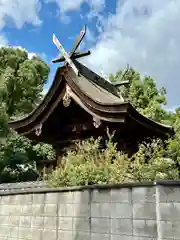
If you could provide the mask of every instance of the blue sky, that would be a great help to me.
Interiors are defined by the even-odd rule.
[[[54,32],[67,51],[70,50],[76,37],[79,33],[83,25],[87,24],[87,33],[81,48],[91,49],[92,55],[81,60],[96,72],[103,70],[104,74],[114,73],[118,70],[124,68],[128,63],[143,75],[151,75],[156,81],[159,87],[165,86],[167,90],[168,102],[168,107],[173,108],[180,105],[179,89],[180,89],[179,73],[180,61],[180,32],[179,28],[180,20],[180,1],[176,0],[76,0],[0,0],[0,45],[4,45],[9,44],[13,46],[20,46],[25,48],[31,54],[39,54],[44,60],[50,64],[51,72],[46,89],[50,86],[53,76],[58,64],[51,64],[51,59],[58,55],[58,51],[52,41],[52,35]]]
[[[51,65],[51,72],[48,83],[46,87],[47,89],[51,83],[54,73],[58,65],[56,64],[51,64],[51,60],[58,55],[58,51],[55,46],[52,42],[52,36],[54,32],[68,52],[70,51],[76,37],[79,33],[83,25],[85,24],[88,26],[87,33],[87,37],[84,42],[83,48],[92,48],[92,43],[90,38],[94,37],[94,42],[99,33],[95,26],[98,22],[98,16],[99,12],[94,14],[94,16],[89,16],[93,8],[92,6],[88,4],[84,1],[78,6],[66,11],[62,13],[58,5],[55,1],[39,1],[41,10],[36,9],[37,1],[31,1],[30,5],[31,4],[35,6],[34,15],[37,10],[38,22],[37,24],[33,22],[33,19],[26,23],[26,19],[22,17],[22,26],[17,26],[16,19],[13,19],[10,14],[4,18],[6,22],[2,30],[2,33],[8,43],[13,46],[21,46],[31,53],[36,53],[40,55],[47,62]],[[98,2],[104,5],[100,14],[104,17],[108,17],[108,15],[115,12],[116,6],[116,1],[107,1],[105,5],[103,0]],[[21,5],[22,0],[17,1],[17,5]],[[25,6],[23,11],[27,11],[28,7],[28,3],[25,9]],[[91,36],[91,30],[93,36]]]

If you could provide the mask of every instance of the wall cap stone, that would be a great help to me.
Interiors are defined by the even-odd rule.
[[[102,184],[96,185],[78,186],[68,187],[52,188],[47,186],[47,187],[32,188],[22,189],[18,188],[14,189],[1,189],[0,192],[0,196],[11,195],[30,194],[52,193],[59,192],[81,191],[88,190],[99,190],[113,189],[128,188],[145,187],[162,186],[179,186],[180,188],[180,180],[175,181],[167,180],[158,180],[160,181],[148,182],[131,183],[111,184]]]
[[[180,186],[180,180],[157,180],[159,181],[154,181],[154,185],[170,186]]]

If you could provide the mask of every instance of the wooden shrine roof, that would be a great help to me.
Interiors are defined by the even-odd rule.
[[[90,54],[90,51],[84,52],[75,52],[85,35],[86,31],[86,27],[83,27],[70,53],[67,53],[66,51],[54,34],[53,35],[53,41],[56,46],[62,55],[53,60],[53,62],[60,62],[65,61],[64,66],[58,68],[51,87],[43,100],[36,109],[25,118],[15,121],[9,122],[9,126],[19,133],[37,141],[47,142],[52,144],[56,144],[56,142],[63,141],[72,137],[78,132],[92,134],[92,135],[96,133],[100,125],[102,130],[110,125],[113,129],[118,130],[120,135],[124,132],[125,135],[137,134],[139,137],[140,131],[144,132],[147,136],[151,135],[156,136],[169,134],[173,132],[172,128],[159,123],[157,123],[142,115],[137,111],[133,107],[130,102],[124,102],[123,98],[119,95],[115,86],[102,77],[92,71],[76,60],[76,59]],[[123,84],[126,84],[126,80]],[[101,135],[102,131],[99,132]]]
[[[39,134],[35,135],[36,130],[41,124],[42,128],[42,134],[45,129],[44,125],[48,120],[60,103],[64,101],[64,97],[68,94],[70,98],[86,112],[90,115],[106,123],[121,123],[126,124],[127,118],[130,118],[133,122],[152,130],[157,133],[164,134],[172,133],[172,128],[168,126],[155,122],[144,116],[134,109],[131,103],[122,101],[117,92],[115,87],[98,75],[74,59],[74,63],[79,71],[79,76],[77,76],[69,65],[58,68],[53,82],[51,87],[41,103],[35,110],[26,117],[20,120],[10,122],[9,125],[20,134],[28,136],[34,134],[34,137],[38,141],[43,141],[43,138],[39,138]],[[60,113],[61,117],[63,114],[63,109]],[[81,119],[81,116],[77,116],[78,119]]]

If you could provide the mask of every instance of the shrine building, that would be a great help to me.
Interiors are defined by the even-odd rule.
[[[63,55],[52,61],[55,63],[65,61],[64,65],[57,69],[52,85],[42,101],[36,109],[24,118],[17,121],[13,121],[9,123],[10,127],[14,129],[17,133],[37,142],[42,142],[50,144],[56,149],[57,161],[59,162],[61,157],[67,150],[75,147],[77,142],[88,138],[92,136],[95,137],[101,136],[104,141],[107,140],[107,128],[110,132],[114,132],[114,139],[116,140],[118,149],[131,154],[135,153],[138,149],[138,144],[148,138],[158,137],[164,139],[173,132],[171,127],[158,123],[142,115],[134,108],[130,102],[126,102],[119,93],[116,84],[112,84],[103,77],[97,74],[81,63],[77,59],[90,54],[90,52],[76,52],[77,49],[85,34],[86,30],[84,27],[77,39],[71,52],[67,53],[54,34],[53,41]],[[121,82],[117,85],[128,84],[127,82]]]

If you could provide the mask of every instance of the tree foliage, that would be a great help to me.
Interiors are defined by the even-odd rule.
[[[49,69],[48,65],[44,62],[37,56],[35,56],[31,59],[28,58],[28,53],[24,50],[18,48],[2,47],[0,50],[0,84],[1,88],[0,93],[0,100],[4,105],[6,109],[8,116],[14,116],[20,114],[26,114],[33,110],[36,104],[40,101],[42,94],[43,87],[47,80],[48,79]]]
[[[139,73],[134,70],[135,69],[130,68],[124,76],[123,72],[124,71],[120,71],[113,75],[111,73],[110,77],[111,81],[115,82],[120,80],[120,79],[129,81],[129,85],[123,86],[119,88],[119,90],[120,94],[124,97],[125,101],[129,101],[139,112],[145,115],[153,120],[161,122],[166,122],[170,119],[170,114],[162,107],[167,104],[166,95],[166,89],[164,88],[158,89],[155,82],[150,76],[146,76],[142,78],[141,77]],[[124,77],[122,78],[123,75]]]
[[[166,101],[166,91],[164,88],[158,89],[154,80],[150,76],[141,77],[132,67],[125,76],[123,80],[129,80],[130,84],[127,86],[119,87],[119,92],[124,97],[125,101],[129,101],[139,112],[156,121],[172,124],[175,130],[175,136],[168,140],[165,145],[160,139],[142,143],[139,147],[139,151],[130,158],[121,152],[117,151],[116,145],[112,140],[110,135],[107,149],[103,150],[99,148],[100,139],[90,139],[79,144],[76,151],[72,151],[67,154],[62,161],[66,163],[61,167],[56,169],[52,174],[48,176],[49,184],[53,186],[87,185],[103,183],[112,183],[136,181],[144,181],[160,179],[178,179],[180,175],[180,109],[177,109],[175,113],[171,113],[165,110]],[[51,146],[42,143],[36,144],[24,137],[19,136],[8,128],[8,122],[10,118],[22,117],[31,112],[40,101],[44,84],[47,80],[49,71],[49,66],[35,55],[32,59],[28,59],[28,54],[25,50],[8,47],[0,48],[0,182],[15,181],[24,181],[37,179],[40,175],[36,164],[48,158],[50,160],[54,158],[54,152]],[[111,74],[110,79],[115,82],[120,80],[124,72],[120,71],[113,75]]]
[[[39,176],[40,172],[36,164],[43,160],[51,160],[55,157],[52,147],[46,144],[35,144],[31,141],[24,137],[19,136],[15,133],[8,135],[7,140],[6,138],[6,143],[2,144],[1,143],[0,160],[0,182],[13,181],[25,181],[36,180]]]
[[[0,107],[0,142],[6,137],[9,132],[8,123],[8,117],[5,110],[1,105]]]
[[[37,163],[43,160],[50,159],[50,160],[54,158],[54,152],[51,146],[44,144],[36,144],[24,137],[19,136],[8,128],[8,121],[12,118],[22,117],[31,112],[40,101],[42,97],[42,93],[43,87],[47,80],[48,79],[49,69],[48,65],[37,56],[35,56],[31,59],[28,58],[28,53],[23,49],[7,47],[2,47],[0,50],[0,182],[36,180],[39,175],[37,167]]]
[[[101,184],[110,184],[128,182],[137,182],[158,180],[167,179],[178,179],[179,175],[178,169],[174,161],[166,156],[165,155],[166,151],[163,147],[161,140],[154,140],[150,143],[142,143],[139,147],[139,151],[130,158],[126,155],[116,149],[116,143],[113,143],[111,136],[105,150],[100,149],[100,139],[96,140],[92,138],[77,145],[77,151],[71,151],[64,157],[63,162],[65,162],[64,166],[59,167],[48,176],[48,183],[50,187],[69,186]]]

